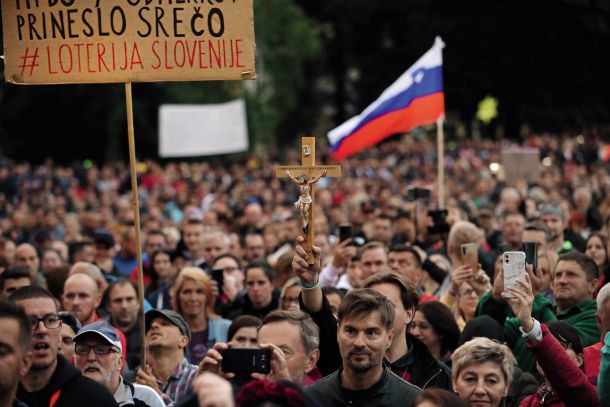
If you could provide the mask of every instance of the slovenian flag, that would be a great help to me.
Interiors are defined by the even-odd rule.
[[[360,115],[353,117],[328,133],[333,157],[337,160],[341,160],[378,143],[384,139],[394,134],[409,131],[417,126],[433,122],[444,115],[444,98],[442,74],[442,49],[445,45],[438,36],[432,48],[427,52],[389,87],[383,92],[379,98],[365,109]]]

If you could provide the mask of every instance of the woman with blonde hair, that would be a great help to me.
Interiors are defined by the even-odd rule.
[[[174,310],[180,314],[187,323],[191,331],[191,340],[189,344],[189,362],[197,365],[204,357],[208,349],[218,342],[226,342],[228,329],[232,321],[218,317],[214,311],[215,296],[213,293],[210,279],[202,269],[197,267],[185,267],[179,273],[171,290],[172,301]]]
[[[288,280],[284,285],[281,290],[280,295],[280,301],[279,310],[287,310],[300,309],[299,302],[299,295],[301,291],[300,279],[297,276]]]

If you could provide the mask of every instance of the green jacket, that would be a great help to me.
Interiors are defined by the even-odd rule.
[[[532,308],[532,317],[541,322],[547,323],[557,320],[563,321],[569,324],[577,330],[583,341],[583,347],[599,342],[600,334],[595,317],[597,303],[593,300],[586,300],[557,314],[556,306],[547,300],[541,295],[536,295]],[[520,324],[517,318],[513,315],[509,305],[504,302],[500,302],[494,299],[489,291],[482,296],[479,302],[476,313],[477,316],[485,314],[490,316],[504,326],[504,333],[507,344],[513,351],[519,367],[525,371],[536,373],[535,361],[533,356],[527,347],[519,329]]]

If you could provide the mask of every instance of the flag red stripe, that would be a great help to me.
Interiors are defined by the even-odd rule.
[[[444,93],[440,92],[416,99],[406,108],[397,110],[379,117],[365,125],[349,136],[342,140],[340,147],[333,153],[333,157],[337,160],[341,160],[378,143],[384,139],[396,133],[407,132],[420,125],[436,121],[444,111]]]

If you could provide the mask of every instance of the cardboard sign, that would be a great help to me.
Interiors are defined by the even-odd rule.
[[[504,175],[504,179],[508,182],[511,182],[519,180],[524,180],[528,182],[534,182],[539,180],[540,176],[540,153],[538,149],[532,148],[519,149],[513,148],[511,149],[502,149],[502,163]]]
[[[255,79],[253,0],[1,0],[4,41],[5,77],[8,82],[23,84],[98,83]]]
[[[186,157],[233,153],[247,151],[248,147],[248,135],[245,103],[242,98],[228,103],[211,105],[162,105],[159,110],[159,156],[164,157]]]

